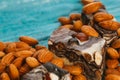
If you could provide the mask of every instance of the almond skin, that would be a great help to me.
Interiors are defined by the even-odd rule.
[[[37,43],[38,45],[38,40],[35,39],[31,37],[25,36],[21,36],[19,39],[19,40],[28,44],[32,46],[36,45]]]
[[[70,19],[73,20],[80,20],[81,18],[81,14],[75,13],[74,14],[70,14]]]
[[[61,17],[57,20],[63,25],[70,24],[72,23],[70,19],[65,17]]]
[[[106,80],[120,80],[120,75],[110,74],[106,76],[105,79]]]
[[[3,72],[0,77],[1,79],[2,80],[10,80],[10,79],[9,75],[5,72]]]
[[[87,14],[91,14],[96,12],[102,7],[102,3],[100,2],[93,2],[89,4],[88,4],[83,7],[83,12],[85,12]]]
[[[78,20],[74,22],[73,27],[74,25],[73,30],[78,31],[80,31],[82,26],[83,26],[82,21]]]
[[[81,27],[81,31],[87,35],[90,36],[94,37],[98,37],[99,35],[97,31],[96,33],[96,30],[90,26],[86,25],[85,25]]]
[[[113,69],[118,67],[119,63],[119,61],[117,60],[112,60],[108,59],[106,62],[106,64],[108,68],[112,68]]]
[[[10,64],[9,67],[9,74],[12,80],[19,80],[20,76],[19,78],[19,72],[17,68],[14,64]]]
[[[118,59],[119,57],[119,52],[118,54],[117,50],[113,49],[115,48],[110,47],[108,49],[107,47],[107,52],[110,58],[114,59]]]
[[[120,37],[120,27],[117,31],[118,36]]]
[[[45,63],[51,61],[53,58],[53,53],[47,49],[42,49],[38,55],[38,59],[41,63]]]
[[[61,68],[63,67],[64,63],[63,59],[59,58],[55,58],[50,62]]]
[[[99,23],[100,26],[105,29],[114,31],[118,29],[120,27],[120,23],[115,21],[109,20],[105,21],[103,21]]]
[[[120,39],[118,39],[114,41],[111,46],[114,48],[120,48]]]
[[[60,27],[61,28],[73,29],[73,25],[69,24],[67,24]]]
[[[5,44],[2,42],[0,42],[0,51],[3,51],[5,48]]]
[[[0,64],[0,73],[4,72],[4,71],[6,67],[6,65],[1,63]]]
[[[94,0],[81,0],[81,1],[84,5],[94,2]]]
[[[80,75],[75,76],[74,75],[73,80],[87,80],[87,79],[84,75],[80,74]]]
[[[27,57],[26,59],[26,63],[32,68],[34,68],[40,65],[40,64],[36,58],[32,57]]]
[[[82,72],[82,68],[77,66],[66,65],[62,68],[64,69],[71,73],[73,75],[80,75]]]
[[[5,52],[10,53],[11,52],[15,52],[16,50],[16,44],[14,42],[10,42],[12,43],[9,43],[5,49]]]
[[[107,20],[112,20],[114,17],[110,14],[103,12],[99,12],[94,15],[94,20],[97,22],[99,22]]]
[[[114,69],[106,69],[105,73],[106,75],[111,74],[115,74],[120,75],[120,72],[118,70]]]
[[[0,51],[0,57],[1,59],[4,55],[5,57],[5,53],[2,51]]]

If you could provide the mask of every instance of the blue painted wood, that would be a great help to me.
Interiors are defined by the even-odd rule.
[[[10,41],[15,41],[19,38],[17,37],[24,35],[33,37],[39,40],[40,44],[43,45],[47,46],[47,41],[51,33],[60,25],[58,21],[56,20],[61,16],[69,16],[70,13],[80,13],[82,8],[82,5],[80,4],[80,0],[0,0],[0,41],[5,41],[3,42]],[[119,22],[120,20],[120,13],[119,15],[120,9],[120,4],[119,6],[120,0],[114,0],[116,1],[110,0],[101,0],[106,7],[109,12],[110,13],[114,15]]]

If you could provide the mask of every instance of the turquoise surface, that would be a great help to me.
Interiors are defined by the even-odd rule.
[[[47,46],[47,41],[51,33],[60,25],[58,21],[56,20],[61,16],[69,16],[70,13],[80,13],[82,8],[82,6],[80,2],[80,0],[0,0],[0,41],[5,41],[3,42],[10,41],[17,41],[19,36],[23,36],[24,35],[33,37],[39,40],[40,44],[43,45]],[[106,7],[109,13],[113,14],[118,21],[120,21],[120,0],[101,0]]]

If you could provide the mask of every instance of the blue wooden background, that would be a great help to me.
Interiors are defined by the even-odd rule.
[[[47,41],[50,35],[53,31],[54,30],[60,25],[58,21],[56,20],[61,16],[69,16],[70,13],[80,13],[82,8],[82,6],[80,2],[80,0],[0,0],[0,41],[5,41],[3,42],[10,41],[17,41],[19,36],[20,36],[24,35],[33,37],[39,40],[40,44],[43,45],[47,46]],[[109,13],[113,14],[119,22],[120,20],[120,0],[101,0],[106,7]]]

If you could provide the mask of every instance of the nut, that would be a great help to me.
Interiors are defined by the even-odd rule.
[[[15,56],[18,57],[23,57],[24,58],[32,56],[33,52],[28,50],[22,50],[24,51],[19,51],[15,53]]]
[[[2,51],[0,51],[0,57],[1,59],[4,55],[5,57],[5,53]]]
[[[78,31],[80,31],[82,26],[83,26],[82,21],[78,20],[74,22],[73,27],[74,25],[73,30]]]
[[[26,59],[26,63],[32,68],[34,68],[40,65],[40,64],[36,58],[32,57],[27,57]]]
[[[57,20],[63,25],[70,24],[72,23],[70,19],[65,17],[61,17]]]
[[[120,48],[120,39],[118,39],[114,41],[111,46],[114,48]]]
[[[19,78],[19,72],[17,68],[14,64],[10,64],[9,67],[9,74],[12,80],[19,80],[20,76]]]
[[[120,75],[110,74],[106,76],[105,79],[106,80],[120,80]]]
[[[86,35],[86,34],[81,32],[81,33],[76,34],[75,37],[79,39],[81,42],[86,41],[90,38]]]
[[[63,59],[59,58],[55,58],[50,62],[61,68],[63,67],[64,63]]]
[[[109,68],[113,68],[113,69],[118,67],[119,63],[119,61],[117,60],[112,60],[108,59],[106,62],[107,67]]]
[[[16,50],[16,44],[14,42],[10,42],[12,43],[9,43],[5,49],[5,52],[9,53],[10,52],[15,52]]]
[[[84,5],[94,2],[94,0],[81,0],[81,1]]]
[[[120,27],[120,23],[115,21],[109,20],[105,20],[107,21],[103,21],[99,23],[100,26],[105,29],[114,31],[118,29]]]
[[[1,80],[10,80],[10,79],[9,75],[5,72],[3,72],[0,77]]]
[[[107,48],[107,52],[110,58],[114,59],[118,59],[119,57],[119,52],[118,54],[117,50],[113,49],[115,48],[109,47]]]
[[[39,45],[38,45],[36,45],[35,48],[37,50],[43,49],[47,47]]]
[[[114,69],[107,69],[105,72],[106,75],[111,74],[115,74],[120,75],[120,72],[118,70]]]
[[[91,14],[96,12],[102,7],[102,3],[100,2],[94,2],[90,3],[84,6],[83,8],[83,12],[85,12],[87,14]]]
[[[75,14],[70,14],[70,20],[80,20],[81,16],[81,14],[77,13],[73,13]]]
[[[7,54],[2,58],[1,63],[7,65],[8,65],[13,61],[15,57],[13,53],[9,53]]]
[[[85,76],[81,74],[79,75],[75,76],[74,75],[73,80],[87,80]]]
[[[0,42],[0,51],[3,51],[5,48],[5,44],[2,42]]]
[[[73,27],[73,25],[69,24],[67,24],[62,26],[59,28],[63,28],[72,29]]]
[[[13,62],[14,65],[19,69],[22,65],[24,58],[20,57],[16,58]]]
[[[94,15],[94,20],[97,22],[99,22],[107,20],[112,20],[113,18],[114,17],[110,14],[103,12],[99,12]]]
[[[19,39],[19,40],[28,44],[32,46],[36,45],[37,43],[38,45],[38,40],[35,39],[31,37],[25,36],[21,36]]]
[[[6,65],[1,63],[0,64],[0,73],[4,72],[4,71],[6,67]]]
[[[118,28],[117,33],[120,38],[120,28]]]
[[[30,48],[29,50],[34,53],[36,52],[36,49],[34,48]]]
[[[66,65],[62,68],[64,69],[71,73],[73,75],[80,75],[82,72],[82,68],[78,66],[68,65]]]
[[[42,49],[38,55],[38,59],[41,63],[45,63],[48,62],[53,59],[53,53],[47,49]]]
[[[86,25],[85,25],[81,27],[81,31],[87,35],[89,36],[98,37],[99,35],[97,31],[96,33],[96,30],[90,26]]]

